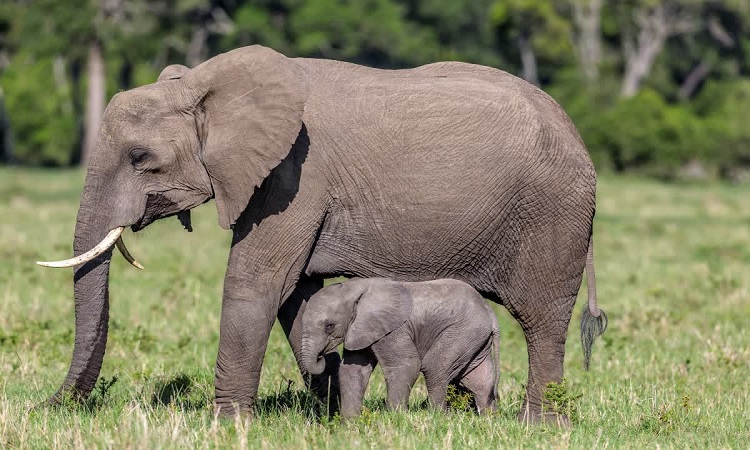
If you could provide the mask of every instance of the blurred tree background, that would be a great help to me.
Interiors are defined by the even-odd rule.
[[[54,167],[85,164],[107,100],[117,91],[152,82],[164,66],[176,62],[192,67],[218,53],[256,43],[271,47],[287,55],[340,59],[383,68],[409,67],[438,60],[460,60],[501,68],[540,86],[562,104],[578,127],[599,170],[636,171],[667,179],[720,177],[740,181],[750,176],[750,107],[750,0],[77,0],[4,0],[0,5],[0,162]]]

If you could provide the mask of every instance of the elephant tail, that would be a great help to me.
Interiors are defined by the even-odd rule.
[[[584,309],[581,319],[581,339],[584,355],[584,368],[588,371],[590,361],[593,343],[597,337],[602,335],[606,329],[608,324],[608,319],[606,313],[600,309],[597,303],[595,274],[594,267],[593,240],[593,232],[590,236],[586,262],[587,283],[588,287],[588,307]]]
[[[500,335],[499,325],[494,311],[492,311],[492,320],[493,318],[491,341],[491,352],[490,356],[492,359],[494,371],[493,390],[493,398],[497,398],[498,393],[497,390],[497,385],[499,381],[500,373],[499,343]]]

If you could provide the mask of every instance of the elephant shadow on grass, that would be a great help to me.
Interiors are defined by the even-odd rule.
[[[312,392],[308,389],[295,386],[293,380],[286,380],[286,386],[280,385],[276,392],[270,395],[262,395],[257,398],[254,408],[255,414],[262,416],[280,416],[289,414],[291,412],[299,414],[310,420],[321,420],[323,417],[323,406]]]
[[[155,407],[173,406],[186,411],[192,411],[204,409],[210,407],[212,402],[212,397],[203,387],[198,381],[183,373],[175,375],[171,378],[157,381],[154,386],[150,399],[151,406]]]
[[[209,378],[204,382],[181,372],[170,378],[159,380],[154,384],[150,398],[150,403],[153,408],[173,407],[186,411],[196,411],[213,408],[213,393]],[[298,386],[291,380],[283,381],[273,394],[258,396],[254,408],[254,415],[265,417],[276,417],[297,414],[314,421],[326,421],[321,404],[315,395],[306,388]],[[476,409],[473,396],[470,392],[457,384],[451,384],[447,396],[447,410],[454,413],[474,413]],[[363,404],[365,412],[384,413],[388,411],[385,397],[367,397]],[[429,401],[426,397],[420,401],[413,402],[408,409],[412,411],[432,410]],[[95,395],[94,400],[102,396]],[[97,404],[90,407],[96,408]]]
[[[196,378],[183,373],[167,378],[156,381],[153,385],[150,396],[146,396],[151,406],[155,408],[171,407],[187,411],[212,410],[213,406],[213,387],[207,378],[205,382]],[[254,414],[260,416],[280,416],[295,413],[302,415],[309,419],[320,419],[322,408],[314,394],[305,388],[297,388],[292,381],[287,379],[286,386],[280,385],[276,392],[270,395],[259,395],[255,403]]]

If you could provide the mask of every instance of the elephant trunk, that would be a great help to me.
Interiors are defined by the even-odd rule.
[[[312,339],[303,337],[302,345],[302,349],[300,361],[303,370],[312,375],[318,375],[324,373],[326,366],[326,361],[323,355],[321,354],[325,344],[315,345]]]
[[[74,268],[75,322],[75,339],[73,355],[67,376],[57,393],[51,398],[51,402],[58,403],[71,395],[75,399],[85,399],[94,387],[100,372],[107,342],[109,311],[109,303],[108,280],[112,249],[110,248],[95,258]],[[93,181],[90,172],[84,190],[76,223],[74,242],[74,252],[76,256],[86,252],[99,243],[109,231],[110,220],[105,211],[109,208],[96,206],[101,202],[97,198],[100,193]]]

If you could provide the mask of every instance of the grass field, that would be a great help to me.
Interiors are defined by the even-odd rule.
[[[599,181],[596,223],[596,264],[600,306],[608,312],[611,326],[596,343],[590,372],[583,372],[578,320],[587,292],[583,286],[569,333],[565,370],[578,418],[571,429],[526,427],[516,422],[527,371],[525,344],[520,329],[503,308],[496,308],[502,329],[499,409],[493,416],[481,417],[465,412],[434,413],[425,407],[426,390],[420,379],[412,395],[411,411],[391,414],[384,409],[385,386],[378,372],[369,389],[364,416],[351,422],[316,419],[291,352],[278,325],[274,328],[265,358],[256,415],[253,421],[222,421],[212,416],[213,368],[217,351],[221,290],[230,234],[218,227],[213,204],[204,205],[193,214],[194,234],[183,232],[176,218],[160,221],[137,235],[126,232],[127,245],[148,270],[136,271],[116,254],[112,265],[110,337],[99,386],[87,406],[27,411],[50,396],[62,381],[70,361],[74,331],[71,270],[47,270],[33,264],[38,259],[63,259],[71,254],[74,222],[84,173],[0,169],[0,447],[152,448],[203,447],[258,448],[488,448],[493,447],[598,448],[747,448],[750,443],[750,225],[750,187],[722,185],[667,185],[641,179],[604,177]]]

